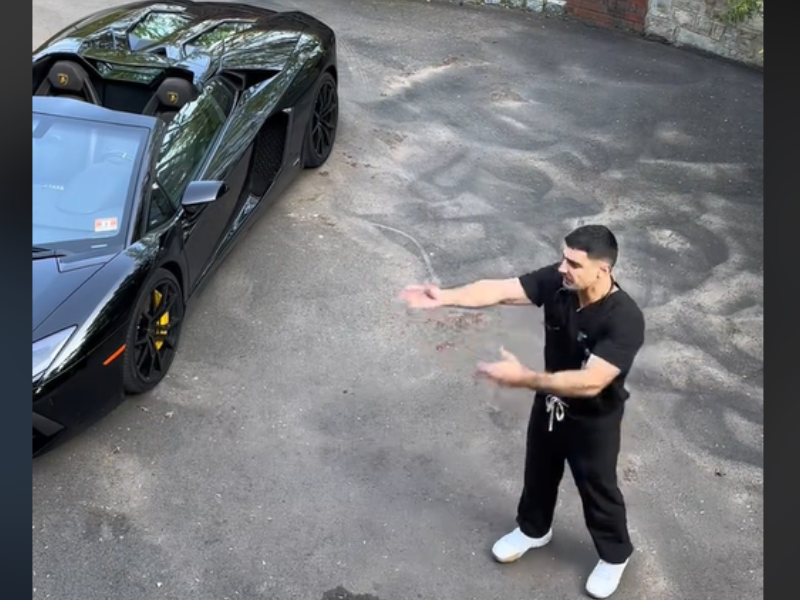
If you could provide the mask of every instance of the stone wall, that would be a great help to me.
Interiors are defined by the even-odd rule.
[[[565,14],[567,4],[569,0],[449,0],[454,2],[456,1],[460,3],[491,5],[531,10],[537,12],[543,12],[555,16],[559,16]]]
[[[763,66],[763,17],[754,18],[749,22],[734,26],[723,23],[719,16],[727,9],[728,0],[649,0],[650,4],[646,22],[646,32],[676,45],[696,48],[750,65]]]
[[[753,66],[763,66],[763,17],[757,17],[746,23],[738,25],[725,24],[720,18],[727,6],[728,0],[450,0],[464,3],[493,5],[531,10],[554,16],[565,15],[580,21],[599,26],[623,30],[654,37],[675,45],[694,48]]]

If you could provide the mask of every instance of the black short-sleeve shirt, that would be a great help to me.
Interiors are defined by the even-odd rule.
[[[522,275],[520,281],[527,296],[534,305],[544,308],[545,332],[545,369],[549,372],[580,369],[592,354],[620,368],[620,375],[596,399],[579,399],[570,403],[570,409],[592,411],[611,409],[628,399],[629,393],[625,388],[625,381],[637,354],[644,343],[645,323],[643,313],[634,300],[617,284],[618,290],[595,303],[580,309],[576,293],[563,287],[562,277],[558,270],[558,265],[554,264]]]

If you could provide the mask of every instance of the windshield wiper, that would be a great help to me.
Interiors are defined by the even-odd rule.
[[[32,254],[34,259],[41,258],[52,258],[63,257],[68,256],[66,252],[62,250],[54,249],[43,247],[33,246],[32,249],[33,250]]]

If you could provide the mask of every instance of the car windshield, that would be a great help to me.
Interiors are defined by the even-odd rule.
[[[33,246],[79,252],[108,249],[120,246],[124,239],[133,187],[135,183],[141,155],[146,143],[148,131],[143,128],[111,124],[87,120],[34,113],[32,126],[32,220]]]

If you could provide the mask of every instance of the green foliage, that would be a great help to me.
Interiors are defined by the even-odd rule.
[[[722,16],[723,20],[732,24],[739,24],[744,22],[755,16],[762,16],[764,13],[764,0],[728,0],[727,5],[727,9]]]

